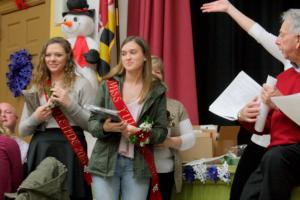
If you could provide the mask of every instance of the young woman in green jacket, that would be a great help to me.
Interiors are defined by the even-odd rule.
[[[158,80],[154,80],[152,76],[151,58],[151,54],[148,46],[143,39],[135,36],[130,36],[125,40],[121,46],[120,63],[112,69],[102,82],[96,100],[96,106],[120,111],[117,100],[119,100],[123,102],[128,115],[123,115],[123,109],[119,112],[120,122],[113,121],[111,118],[104,115],[95,113],[90,116],[88,127],[89,131],[94,137],[98,138],[92,153],[89,165],[88,170],[92,175],[96,199],[109,200],[117,200],[121,192],[122,199],[126,200],[133,199],[146,200],[151,176],[152,178],[151,190],[155,196],[159,185],[153,184],[158,176],[155,173],[155,167],[152,156],[152,164],[147,157],[152,155],[152,145],[162,143],[167,135],[167,122],[165,88]],[[146,124],[151,124],[151,130],[143,133],[148,139],[143,141],[144,145],[140,142],[136,142],[133,138],[141,132],[141,124]],[[111,85],[112,81],[117,88],[118,96]],[[129,114],[131,117],[127,118]]]

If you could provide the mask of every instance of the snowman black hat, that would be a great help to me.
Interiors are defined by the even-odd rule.
[[[88,9],[89,7],[87,0],[67,0],[67,6],[69,11],[61,13],[63,17],[68,14],[79,15],[84,15],[88,16],[94,19],[95,11],[94,9]]]

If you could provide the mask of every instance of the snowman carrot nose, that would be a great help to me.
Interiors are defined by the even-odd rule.
[[[63,24],[69,27],[71,27],[73,25],[72,21],[66,21],[64,22],[63,23]]]

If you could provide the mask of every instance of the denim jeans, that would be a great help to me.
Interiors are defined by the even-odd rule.
[[[115,172],[113,177],[105,177],[93,176],[93,185],[95,193],[96,200],[119,200],[121,191],[122,200],[131,200],[135,199],[140,200],[146,200],[149,187],[150,183],[150,178],[135,178],[134,175],[133,164],[133,160],[130,159],[123,156],[119,155],[117,160]]]

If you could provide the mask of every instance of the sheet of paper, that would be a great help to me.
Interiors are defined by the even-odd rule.
[[[209,107],[209,111],[219,116],[232,121],[237,119],[237,114],[239,110],[251,100],[255,97],[260,95],[261,91],[261,86],[243,71],[241,71],[234,79],[229,85],[220,95]]]
[[[292,120],[300,126],[300,93],[295,94],[286,96],[282,96],[272,97],[271,99],[274,104],[286,115]]]

